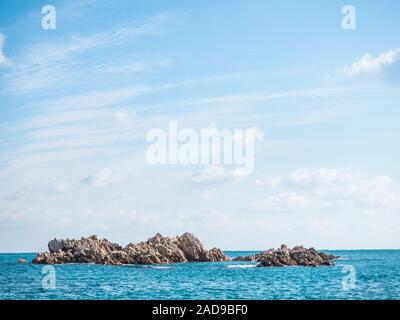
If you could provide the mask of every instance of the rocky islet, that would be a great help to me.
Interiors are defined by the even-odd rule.
[[[200,240],[191,233],[185,233],[180,236],[172,237],[165,237],[158,233],[146,241],[135,244],[131,243],[124,247],[105,239],[100,239],[95,235],[77,240],[51,240],[48,244],[49,252],[39,253],[32,263],[38,264],[92,263],[110,265],[137,264],[141,265],[181,263],[188,262],[223,262],[231,260],[221,249],[216,248],[206,250]],[[258,262],[258,267],[308,266],[306,267],[332,266],[339,257],[318,251],[313,248],[308,249],[302,246],[297,246],[291,249],[284,245],[277,249],[273,249],[246,256],[240,256],[233,259],[233,261],[247,261]]]

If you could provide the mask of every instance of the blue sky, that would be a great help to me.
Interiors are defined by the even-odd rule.
[[[169,235],[192,231],[208,245],[226,249],[265,249],[285,243],[289,245],[303,244],[320,248],[400,248],[400,200],[399,139],[400,63],[400,3],[396,1],[299,1],[120,1],[111,3],[103,0],[67,1],[5,1],[0,6],[0,252],[45,250],[48,239],[95,234],[123,244],[140,241],[158,232]],[[153,128],[166,128],[171,120],[186,128],[201,129],[213,125],[219,128],[258,128],[265,136],[256,145],[255,171],[250,175],[238,178],[229,167],[153,165],[146,164],[146,132]],[[57,14],[57,30],[45,30],[41,28],[42,6],[54,4]],[[356,30],[343,30],[341,8],[347,3],[356,7]]]

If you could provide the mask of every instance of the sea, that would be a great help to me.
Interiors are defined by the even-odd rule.
[[[282,267],[264,268],[256,267],[256,263],[242,262],[192,263],[183,263],[167,265],[147,266],[128,265],[122,266],[112,266],[88,264],[70,264],[49,266],[31,264],[36,253],[26,253],[0,254],[0,300],[27,299],[31,300],[76,299],[139,300],[202,299],[211,300],[215,299],[300,300],[367,300],[400,299],[400,250],[347,250],[345,251],[324,251],[341,257],[333,267]],[[226,251],[225,253],[232,258],[237,256],[256,253],[252,251]],[[25,264],[17,263],[20,258],[28,260]]]

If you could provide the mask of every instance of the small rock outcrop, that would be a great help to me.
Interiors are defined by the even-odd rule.
[[[25,264],[27,262],[26,259],[20,258],[18,259],[18,263]]]
[[[32,261],[33,263],[44,264],[76,263],[85,263],[108,264],[117,264],[118,261],[115,257],[123,254],[123,247],[117,244],[111,242],[106,239],[99,239],[94,235],[87,238],[82,238],[79,240],[59,240],[55,239],[50,241],[48,245],[49,252],[41,253]]]
[[[208,251],[203,246],[199,239],[192,234],[186,233],[178,237],[164,237],[158,233],[155,236],[144,242],[136,244],[129,244],[125,247],[112,243],[105,239],[98,239],[97,236],[93,236],[76,240],[51,240],[48,245],[49,252],[41,253],[31,262],[39,264],[85,263],[106,264],[114,265],[127,264],[165,264],[181,262],[207,262],[228,261],[229,259],[220,249],[214,248]]]
[[[308,249],[301,246],[297,246],[291,249],[290,249],[285,245],[281,245],[280,249],[273,249],[247,256],[239,256],[232,260],[237,261],[254,261],[259,262],[259,267],[271,267],[294,266],[310,266],[314,267],[323,265],[328,266],[334,265],[334,260],[339,258],[339,257],[321,252],[319,252],[313,248]]]

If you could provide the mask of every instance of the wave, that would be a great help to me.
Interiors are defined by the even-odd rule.
[[[114,290],[113,287],[106,285],[104,286],[100,286],[100,290],[101,289],[105,291],[110,291],[110,292]]]
[[[138,269],[169,269],[173,267],[171,266],[163,266],[147,265],[129,264],[125,264],[127,265],[119,265],[119,267],[137,268]]]
[[[227,268],[253,268],[258,266],[254,264],[239,264],[237,265],[228,265]]]

